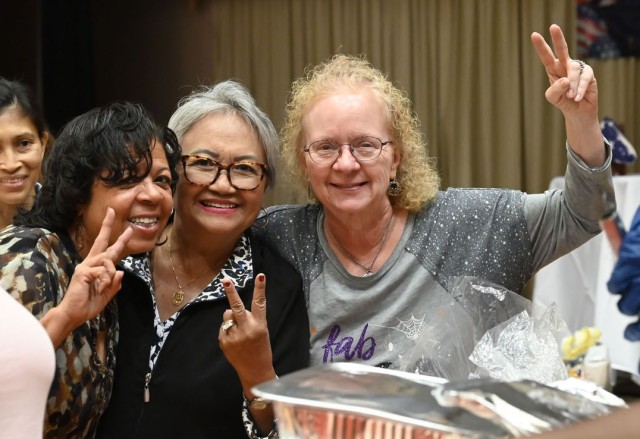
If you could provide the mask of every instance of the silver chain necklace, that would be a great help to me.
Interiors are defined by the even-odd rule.
[[[343,252],[354,262],[366,272],[362,277],[366,277],[370,276],[374,274],[372,268],[376,261],[383,247],[389,232],[393,217],[393,212],[388,221],[383,235],[380,241],[380,243],[374,256],[371,262],[368,266],[362,263],[349,252],[342,244],[332,232],[332,234],[336,242]]]

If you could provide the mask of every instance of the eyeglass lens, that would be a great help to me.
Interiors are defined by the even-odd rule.
[[[372,160],[378,157],[384,144],[381,140],[375,137],[364,136],[350,142],[351,152],[356,159],[364,161]],[[311,143],[308,148],[311,159],[318,163],[327,163],[335,161],[341,153],[342,144],[330,139],[325,139]]]
[[[258,163],[248,162],[239,162],[224,166],[210,159],[194,157],[189,157],[184,164],[185,174],[186,178],[193,183],[203,185],[208,185],[213,183],[220,175],[221,171],[225,170],[228,178],[231,185],[239,189],[249,190],[254,189],[259,185],[263,177],[263,169]]]

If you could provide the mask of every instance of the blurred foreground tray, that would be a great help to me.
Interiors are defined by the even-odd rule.
[[[523,435],[548,430],[585,418],[595,417],[609,412],[610,407],[531,381],[507,383],[488,380],[472,380],[448,383],[444,379],[350,363],[335,363],[301,370],[253,388],[255,394],[273,402],[279,427],[280,437],[284,439],[435,439],[479,438],[496,439]]]

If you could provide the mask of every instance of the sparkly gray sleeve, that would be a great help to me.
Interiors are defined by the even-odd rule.
[[[578,247],[600,232],[599,221],[607,212],[607,205],[604,201],[605,194],[614,199],[613,185],[610,166],[612,157],[610,146],[605,143],[607,158],[605,163],[601,168],[591,169],[567,146],[568,161],[564,179],[565,185],[564,190],[549,190],[542,194],[525,195],[524,206],[526,221],[532,244],[533,265],[536,271],[551,262]]]

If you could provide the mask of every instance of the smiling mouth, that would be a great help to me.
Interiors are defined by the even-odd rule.
[[[0,179],[0,183],[5,184],[16,184],[24,182],[27,178],[28,177],[8,177],[6,178],[2,178]]]
[[[335,183],[332,185],[340,189],[355,189],[363,186],[367,183],[362,182],[364,183],[346,184],[335,184]]]
[[[224,203],[215,203],[202,201],[201,204],[207,207],[225,209],[229,209],[236,208],[238,204]]]
[[[156,217],[140,217],[138,218],[131,218],[127,221],[136,226],[147,228],[150,228],[158,224],[160,218]]]

